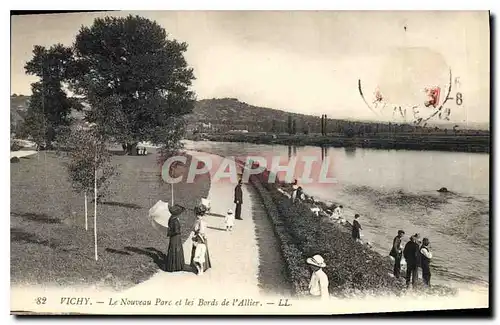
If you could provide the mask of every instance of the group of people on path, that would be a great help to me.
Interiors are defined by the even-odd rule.
[[[212,267],[208,248],[207,227],[207,222],[203,219],[207,212],[207,208],[202,205],[197,205],[194,210],[196,217],[193,227],[191,239],[193,244],[191,252],[190,265],[197,275],[201,275]],[[165,271],[170,272],[177,272],[185,270],[185,266],[184,253],[181,236],[181,226],[179,217],[186,209],[179,205],[174,205],[169,207],[171,216],[168,222],[168,228],[167,235],[169,238],[169,243],[165,263]],[[242,220],[241,215],[241,209],[243,202],[242,182],[240,179],[234,190],[234,202],[236,205],[236,212],[234,215],[232,210],[228,209],[225,218],[225,223],[226,231],[232,231],[234,226],[234,219]]]
[[[428,238],[423,238],[422,242],[418,233],[413,235],[403,248],[402,243],[402,239],[405,234],[404,230],[398,230],[398,235],[394,238],[392,247],[389,255],[393,257],[395,261],[393,274],[396,278],[400,278],[402,256],[404,257],[407,265],[406,272],[406,285],[408,288],[411,282],[413,289],[416,286],[418,278],[418,268],[422,268],[422,278],[425,285],[430,286],[431,273],[430,270],[430,262],[432,258],[432,253],[430,249],[430,242]]]
[[[169,243],[165,263],[165,271],[170,272],[177,272],[185,270],[185,265],[184,252],[181,235],[181,227],[179,217],[185,210],[185,208],[179,205],[174,205],[169,208],[171,216],[168,222],[168,230],[167,235],[169,238]],[[192,247],[190,262],[190,266],[196,271],[196,274],[200,275],[211,267],[210,255],[209,253],[206,233],[207,225],[204,219],[205,209],[198,205],[194,210],[196,215],[196,219],[193,226]]]

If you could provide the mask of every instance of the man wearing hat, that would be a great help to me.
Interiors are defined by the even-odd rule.
[[[168,232],[167,234],[170,239],[165,263],[165,271],[170,272],[174,272],[183,271],[185,263],[181,237],[181,228],[179,219],[179,215],[184,212],[185,208],[177,204],[169,207],[169,209],[171,216],[168,222]]]
[[[329,283],[327,275],[324,273],[323,269],[326,265],[322,256],[320,255],[315,255],[305,260],[312,270],[312,274],[309,286],[309,289],[311,296],[322,299],[328,299],[329,297],[328,287]]]
[[[418,241],[419,237],[418,233],[410,237],[410,241],[408,241],[403,250],[403,254],[407,263],[406,278],[406,285],[408,288],[411,280],[413,289],[415,288],[417,281],[418,276],[417,261],[417,255],[419,252],[419,245]]]
[[[235,213],[235,219],[242,220],[241,215],[241,209],[243,201],[242,184],[242,180],[240,179],[237,184],[234,191],[234,203],[236,204]]]
[[[393,273],[396,279],[400,277],[401,265],[402,254],[401,243],[402,236],[406,233],[402,230],[398,230],[398,234],[397,235],[393,240],[393,245],[390,252],[390,256],[392,256],[395,260],[394,269]]]

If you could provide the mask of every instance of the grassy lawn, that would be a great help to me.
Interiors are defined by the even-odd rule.
[[[120,175],[112,180],[112,193],[97,208],[98,247],[99,261],[94,260],[93,203],[88,202],[89,216],[89,230],[85,231],[84,196],[73,192],[63,165],[64,159],[51,152],[21,159],[20,163],[11,165],[11,284],[94,285],[122,289],[147,279],[157,271],[168,246],[168,238],[153,228],[148,220],[148,210],[159,199],[171,202],[171,185],[158,182],[159,167],[154,149],[149,149],[149,156],[129,156],[115,155],[112,161],[119,166]],[[188,236],[195,218],[192,209],[208,192],[210,184],[209,175],[202,175],[192,185],[184,182],[174,185],[174,201],[189,209],[180,217],[184,240]]]

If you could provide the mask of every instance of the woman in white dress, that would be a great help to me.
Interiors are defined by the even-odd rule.
[[[205,242],[204,244],[204,239],[201,235],[197,235],[191,240],[193,240],[193,244],[195,248],[195,254],[194,252],[193,262],[199,276],[203,274],[205,269],[206,259],[207,248]]]

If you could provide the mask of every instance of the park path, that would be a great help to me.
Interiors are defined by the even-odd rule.
[[[19,158],[33,155],[37,153],[37,151],[31,150],[21,150],[17,151],[11,151],[10,154],[10,158],[17,157]]]
[[[224,216],[230,207],[234,212],[235,207],[233,201],[235,183],[227,182],[211,182],[208,198],[211,202],[211,211],[205,218],[208,225],[207,233],[208,245],[212,267],[200,277],[190,272],[181,272],[171,273],[160,271],[147,280],[127,290],[123,294],[136,297],[141,296],[151,296],[153,293],[167,295],[174,292],[180,296],[212,299],[216,297],[226,296],[243,295],[247,297],[260,295],[258,276],[259,272],[259,256],[254,222],[252,215],[254,209],[252,199],[246,184],[243,185],[243,191],[242,220],[236,220],[233,232],[225,232]],[[196,158],[209,157],[216,167],[222,161],[222,157],[214,155],[192,151],[187,152]],[[192,245],[190,237],[183,245],[186,264],[189,264]]]

